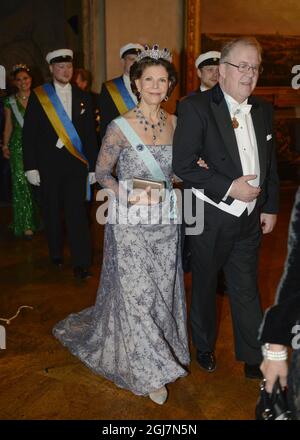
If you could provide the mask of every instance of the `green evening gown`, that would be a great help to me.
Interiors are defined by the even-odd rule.
[[[32,192],[31,187],[24,173],[22,146],[22,128],[16,118],[9,102],[9,98],[4,99],[4,106],[11,110],[13,129],[8,145],[10,152],[10,163],[12,179],[12,194],[13,218],[12,229],[15,236],[23,236],[26,230],[31,230],[34,232],[39,228],[40,222],[38,208],[32,196]],[[16,99],[18,108],[22,116],[24,117],[25,109]]]

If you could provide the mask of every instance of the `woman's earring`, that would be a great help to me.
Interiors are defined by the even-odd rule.
[[[137,91],[136,94],[137,100],[140,101],[141,99],[141,95],[140,91]]]
[[[166,101],[167,102],[169,98],[168,98],[167,94],[164,99],[164,101]]]

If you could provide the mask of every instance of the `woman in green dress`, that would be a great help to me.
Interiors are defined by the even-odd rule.
[[[19,237],[23,236],[28,239],[31,239],[34,233],[38,229],[39,223],[39,218],[38,209],[33,199],[31,187],[24,174],[22,144],[22,130],[24,119],[24,115],[31,89],[32,79],[30,71],[26,65],[19,64],[13,67],[13,77],[15,85],[17,89],[17,93],[8,97],[4,100],[4,107],[5,121],[3,137],[3,156],[10,160],[12,180],[13,212],[13,220],[12,227],[14,235]]]

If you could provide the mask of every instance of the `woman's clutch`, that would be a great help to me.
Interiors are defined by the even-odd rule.
[[[140,189],[144,190],[148,187],[152,188],[151,189],[151,197],[157,198],[159,202],[163,202],[165,199],[166,182],[164,181],[158,181],[149,179],[137,178],[133,178],[132,180],[133,186],[133,190],[136,189]]]

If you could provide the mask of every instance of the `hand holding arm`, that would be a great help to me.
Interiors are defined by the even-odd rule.
[[[205,162],[200,156],[197,162],[197,163],[199,166],[208,170],[209,168],[206,162]]]

